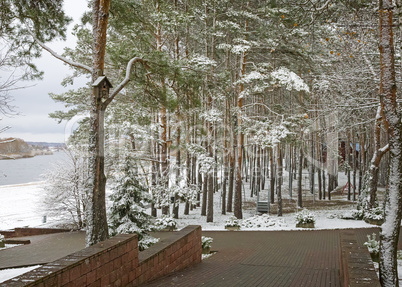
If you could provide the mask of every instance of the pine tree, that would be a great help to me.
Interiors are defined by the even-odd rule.
[[[139,247],[140,250],[144,250],[157,241],[155,238],[151,237],[148,233],[152,229],[151,220],[151,216],[146,213],[145,204],[150,203],[150,199],[147,191],[138,180],[135,171],[135,164],[132,156],[128,155],[125,158],[121,168],[116,175],[115,183],[113,187],[113,194],[109,197],[113,203],[110,209],[109,222],[110,234],[112,235],[124,233],[135,233],[138,235]]]

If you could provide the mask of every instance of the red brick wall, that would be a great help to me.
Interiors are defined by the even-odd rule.
[[[71,230],[66,229],[62,229],[42,228],[15,228],[14,230],[0,231],[0,234],[4,235],[6,239],[7,238],[21,237],[48,234],[66,232],[70,232]]]
[[[156,244],[147,250],[140,253],[138,251],[138,241],[136,235],[119,235],[70,255],[0,284],[2,286],[18,287],[23,286],[117,286],[136,286],[178,270],[188,267],[201,261],[201,226],[188,226],[180,231],[172,233],[171,237],[160,244]]]
[[[202,255],[201,234],[201,226],[187,226],[187,227],[178,232],[173,232],[172,236],[162,245],[157,244],[139,254],[139,259],[138,277],[134,280],[134,286],[159,278],[173,272],[180,270],[197,263],[201,262]]]

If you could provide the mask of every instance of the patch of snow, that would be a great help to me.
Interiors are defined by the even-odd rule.
[[[208,259],[210,257],[214,255],[214,252],[207,254],[202,254],[202,260]]]
[[[36,266],[32,266],[19,268],[8,269],[0,270],[0,283],[1,283],[15,277],[30,271],[35,269],[39,267],[41,267],[41,265],[34,265]]]
[[[0,186],[0,198],[2,199],[0,202],[0,218],[2,219],[0,222],[0,230],[12,229],[16,227],[35,226],[40,226],[43,222],[43,217],[47,213],[39,209],[41,196],[44,192],[44,181],[35,183],[12,185]]]

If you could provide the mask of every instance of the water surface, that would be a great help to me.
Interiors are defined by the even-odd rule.
[[[67,155],[62,151],[59,152],[56,152],[52,155],[44,155],[36,156],[31,158],[27,158],[12,160],[0,160],[0,185],[8,185],[25,183],[39,181],[44,179],[40,176],[48,170],[52,168],[53,165],[58,164],[62,164],[65,159],[66,161]]]

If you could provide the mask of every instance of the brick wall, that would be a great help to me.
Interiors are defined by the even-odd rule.
[[[187,227],[178,232],[173,232],[172,236],[161,244],[157,244],[139,254],[139,262],[138,275],[134,282],[134,286],[159,278],[173,272],[180,270],[197,263],[201,262],[202,255],[201,234],[201,226],[187,226]]]
[[[188,226],[180,231],[172,233],[170,238],[161,242],[142,252],[138,253],[138,241],[136,235],[119,235],[70,255],[0,284],[0,286],[16,287],[27,286],[116,286],[137,286],[141,284],[187,267],[200,262],[202,250],[201,245],[201,226]]]
[[[21,237],[48,234],[58,233],[65,232],[69,232],[72,230],[64,229],[43,228],[15,228],[14,230],[0,231],[0,234],[4,235],[6,239],[7,238]]]

